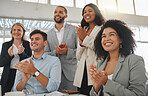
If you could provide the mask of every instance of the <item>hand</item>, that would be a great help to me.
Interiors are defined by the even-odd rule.
[[[57,54],[67,54],[68,48],[67,44],[65,43],[63,44],[61,44],[57,47],[55,47],[56,53]]]
[[[30,74],[23,72],[22,71],[23,80],[26,82],[30,79],[31,75],[32,74]]]
[[[79,39],[83,41],[87,35],[87,33],[85,28],[84,26],[84,30],[79,24],[77,28],[77,26],[75,27],[76,29],[74,30],[78,31],[76,33],[78,37],[79,38],[81,38]]]
[[[22,62],[18,62],[14,67],[18,68],[16,69],[18,70],[25,73],[32,74],[32,76],[37,69],[34,67],[34,65],[31,59],[31,58],[29,59],[30,63],[28,61]]]
[[[8,50],[8,53],[12,58],[13,54],[13,46],[11,46]]]
[[[58,47],[62,48],[66,47],[66,43],[62,44],[61,43]]]
[[[108,76],[106,72],[104,71],[99,71],[95,68],[97,67],[92,65],[94,64],[90,65],[89,73],[91,77],[92,83],[93,81],[94,89],[97,93],[98,92],[100,88],[101,85],[105,85],[108,79]]]
[[[18,50],[18,54],[24,53],[23,52],[25,48],[21,45],[19,45]]]

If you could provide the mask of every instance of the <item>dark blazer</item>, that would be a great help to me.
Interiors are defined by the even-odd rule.
[[[9,76],[10,66],[11,60],[15,57],[13,56],[11,57],[10,55],[9,57],[8,50],[12,45],[13,44],[13,40],[6,42],[3,43],[0,57],[0,67],[4,67],[1,79],[1,81],[3,93],[5,93],[4,88],[5,85],[7,81]],[[31,56],[32,54],[32,50],[30,49],[30,45],[28,41],[23,40],[23,46],[25,49],[23,53],[19,54],[20,58],[20,61]]]

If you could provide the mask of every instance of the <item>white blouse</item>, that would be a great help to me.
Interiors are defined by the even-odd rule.
[[[17,69],[13,66],[16,65],[17,62],[19,62],[20,58],[18,54],[18,48],[14,45],[16,44],[11,45],[13,46],[13,51],[14,57],[11,61],[10,66],[11,69]],[[21,43],[21,45],[22,45],[22,44]]]
[[[108,74],[108,79],[112,80],[113,74],[109,75]],[[105,93],[104,92],[104,96],[111,96],[109,94]]]

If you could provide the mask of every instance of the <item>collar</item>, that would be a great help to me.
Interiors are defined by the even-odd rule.
[[[36,60],[45,59],[47,55],[47,54],[44,53],[40,58],[36,59],[35,59],[32,54],[31,58],[32,60]]]
[[[98,69],[103,70],[104,70],[104,69],[110,57],[108,55],[105,60],[102,61],[103,63],[97,67],[101,67]],[[124,63],[125,57],[126,56],[122,56],[120,53],[119,57],[118,62],[116,67],[122,65],[123,61]]]
[[[58,31],[55,26],[55,22],[52,27],[54,30],[58,32]],[[65,28],[65,25],[68,23],[64,22],[63,27],[62,26],[61,30]]]

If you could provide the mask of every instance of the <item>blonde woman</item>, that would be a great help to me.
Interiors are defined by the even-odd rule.
[[[28,41],[24,40],[25,30],[24,26],[20,23],[16,23],[12,26],[11,30],[12,40],[7,42],[5,42],[3,43],[0,57],[0,67],[4,67],[4,69],[2,75],[1,81],[2,85],[2,90],[3,96],[5,92],[7,92],[11,91],[12,88],[14,83],[16,72],[16,68],[14,66],[17,62],[31,56],[32,54],[32,52],[30,48],[29,43]]]

